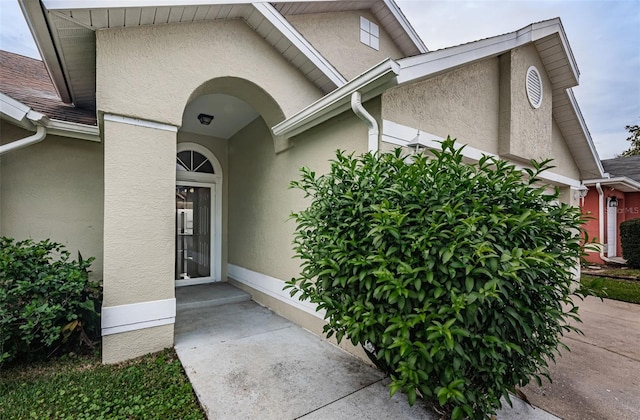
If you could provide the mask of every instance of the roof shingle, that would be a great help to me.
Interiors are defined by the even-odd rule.
[[[10,97],[43,114],[52,119],[89,125],[97,125],[95,111],[77,108],[70,104],[65,104],[59,97],[52,83],[49,75],[42,61],[6,51],[0,50],[0,91]]]
[[[619,157],[612,159],[602,160],[602,164],[605,171],[616,177],[624,176],[640,182],[640,156],[630,156],[626,157]]]

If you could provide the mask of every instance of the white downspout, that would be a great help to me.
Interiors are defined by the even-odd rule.
[[[357,91],[352,93],[351,98],[351,107],[353,111],[358,117],[364,121],[368,128],[368,152],[378,152],[378,137],[379,131],[377,122],[373,116],[366,111],[362,104],[360,92]]]
[[[604,256],[604,194],[600,183],[596,183],[595,186],[598,192],[599,196],[599,212],[598,221],[599,223],[600,257],[603,261],[607,262],[611,262],[611,260]]]
[[[38,125],[37,128],[36,133],[28,137],[18,140],[12,142],[8,144],[0,146],[0,156],[11,151],[26,147],[39,142],[43,140],[46,136],[46,127]]]

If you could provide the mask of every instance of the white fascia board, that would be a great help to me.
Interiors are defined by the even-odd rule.
[[[585,121],[577,101],[573,93],[572,89],[567,89],[566,94],[573,109],[575,115],[579,123],[584,134],[584,137],[593,159],[593,163],[597,169],[597,173],[601,176],[599,177],[604,177],[605,172],[600,159]]]
[[[559,34],[564,46],[566,39],[559,19],[554,19],[530,25],[517,31],[477,41],[469,43],[398,60],[401,67],[401,73],[398,78],[399,84],[411,83],[476,61],[499,55],[505,52],[545,37],[555,33]],[[571,52],[565,45],[565,51],[573,64]],[[577,82],[577,67],[574,67],[574,75]]]
[[[265,2],[257,2],[252,4],[256,10],[260,13],[299,50],[324,74],[338,87],[343,85],[348,82],[338,71],[335,67],[328,62],[287,20],[270,4]]]
[[[417,56],[400,59],[398,63],[401,67],[401,72],[398,78],[399,84],[411,83],[433,75],[459,67],[474,61],[497,55],[517,47],[516,33],[511,33],[492,38],[441,50],[432,51],[428,53]]]
[[[28,130],[36,130],[34,125],[27,116],[31,109],[30,107],[0,92],[0,113],[3,117]]]
[[[124,305],[108,307],[102,307],[101,318],[102,336],[171,324],[175,323],[176,309],[176,298],[167,299]]]
[[[428,49],[412,26],[394,0],[384,0],[384,2],[387,7],[402,27],[407,35],[412,41],[420,53],[425,53],[429,51]]]
[[[429,149],[440,149],[443,138],[417,129],[387,120],[383,120],[382,129],[382,141],[406,147],[416,136],[419,132],[422,143]],[[555,185],[569,186],[575,188],[579,188],[581,184],[580,180],[575,179],[547,170],[538,175],[538,178]],[[484,156],[488,156],[497,159],[502,159],[499,155],[481,150],[459,142],[455,142],[453,147],[458,148],[464,147],[462,154],[464,157],[477,162]],[[525,169],[533,169],[531,166],[519,164],[508,160],[514,167],[521,170]]]
[[[97,126],[88,125],[47,118],[45,115],[33,110],[28,106],[0,92],[0,113],[6,118],[14,122],[18,125],[28,130],[36,131],[36,123],[46,128],[48,135],[55,135],[80,139],[100,142],[99,130]]]
[[[55,88],[62,101],[66,103],[73,103],[68,86],[65,79],[64,73],[55,48],[53,39],[49,30],[49,26],[39,0],[18,0],[27,24],[32,35],[44,64],[51,78]]]
[[[48,134],[67,137],[84,140],[99,142],[101,141],[100,136],[99,128],[96,126],[76,123],[59,120],[51,119],[45,125]]]
[[[418,129],[393,122],[389,120],[383,120],[382,141],[400,146],[405,147],[418,135],[423,146],[430,149],[440,149],[444,138]],[[467,145],[466,144],[462,152],[463,156],[477,162],[484,155],[490,156],[498,159],[499,156]],[[464,144],[456,142],[454,147],[459,148]]]
[[[640,182],[639,182],[627,177],[616,177],[612,178],[608,178],[594,179],[584,180],[583,183],[586,186],[595,186],[596,184],[607,185],[621,185],[626,188],[636,191],[640,191]]]
[[[371,99],[390,87],[390,84],[395,85],[395,80],[400,70],[398,64],[393,60],[389,59],[384,61],[300,111],[271,128],[274,135],[290,138],[307,130],[341,113],[350,108],[351,95],[357,91],[361,93],[363,102]]]

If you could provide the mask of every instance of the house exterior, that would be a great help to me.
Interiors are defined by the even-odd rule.
[[[437,51],[429,51],[393,0],[272,2],[149,0],[125,2],[111,0],[82,2],[19,0],[39,49],[57,97],[41,77],[18,71],[2,78],[0,134],[0,235],[15,237],[50,238],[96,258],[93,275],[103,280],[103,361],[113,363],[172,345],[175,314],[175,287],[226,280],[252,293],[253,299],[320,335],[324,322],[313,306],[282,291],[283,282],[298,275],[300,262],[293,258],[291,213],[307,205],[301,192],[287,188],[303,165],[319,172],[327,171],[337,148],[354,152],[386,151],[418,141],[429,147],[439,147],[438,140],[450,135],[458,140],[468,161],[476,161],[484,154],[501,157],[525,168],[529,159],[555,158],[556,168],[544,174],[543,181],[560,189],[563,201],[577,206],[583,180],[605,176],[571,88],[578,84],[579,72],[559,18],[535,23],[511,33]],[[8,64],[38,67],[27,58],[11,56]],[[55,102],[50,110],[43,98]]]
[[[622,222],[633,219],[640,218],[640,156],[632,156],[628,157],[619,157],[602,161],[602,165],[605,172],[605,177],[583,181],[588,188],[588,192],[583,199],[582,210],[589,218],[586,227],[589,237],[596,239],[597,248],[589,251],[586,260],[592,263],[598,264],[615,263],[619,264],[624,262],[620,239],[620,231],[619,227]]]

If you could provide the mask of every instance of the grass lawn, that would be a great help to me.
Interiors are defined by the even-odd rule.
[[[640,304],[640,281],[616,279],[603,277],[598,277],[586,275],[581,275],[581,282],[583,286],[593,289],[598,297],[599,296],[611,299],[633,303]]]
[[[174,351],[172,349],[116,365],[101,365],[98,357],[71,357],[45,362],[15,366],[0,371],[0,419],[190,419],[206,419],[204,413]]]

